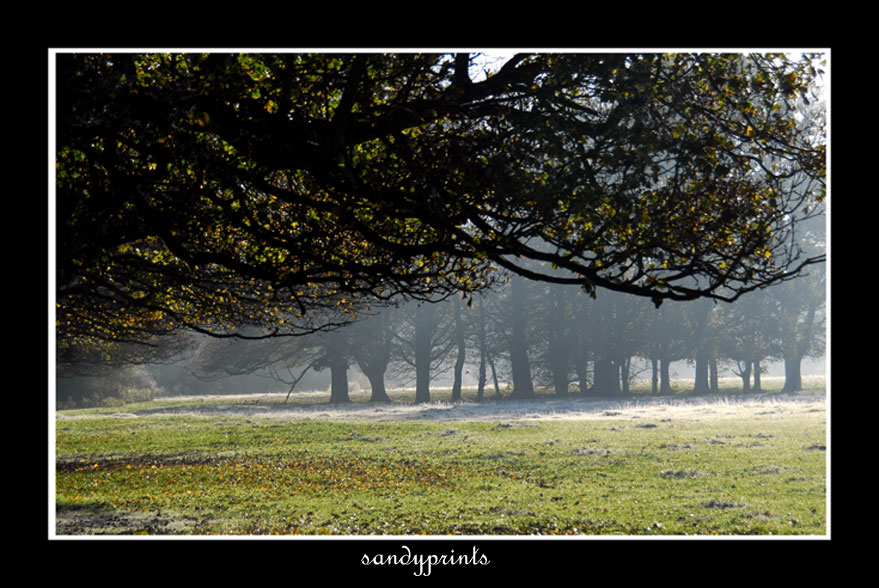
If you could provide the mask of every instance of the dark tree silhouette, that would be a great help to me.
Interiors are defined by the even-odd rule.
[[[182,54],[83,53],[57,55],[56,285],[58,345],[80,349],[121,341],[148,341],[185,327],[218,336],[242,334],[242,326],[260,327],[264,335],[304,332],[343,322],[372,300],[396,297],[431,298],[483,288],[498,267],[527,278],[631,293],[655,300],[736,299],[741,294],[788,278],[822,257],[805,258],[790,238],[792,228],[824,194],[824,135],[798,125],[798,109],[817,74],[815,59],[775,55],[520,53],[488,77],[471,76],[471,54]]]

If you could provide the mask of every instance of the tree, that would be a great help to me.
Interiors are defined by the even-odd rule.
[[[351,359],[351,350],[346,339],[340,335],[340,330],[328,333],[323,333],[319,336],[324,340],[324,352],[315,368],[319,370],[327,367],[330,369],[331,379],[330,402],[336,404],[350,402],[348,378],[348,370]]]
[[[590,315],[589,334],[591,341],[590,346],[593,351],[593,383],[588,393],[599,396],[613,396],[622,393],[621,384],[620,369],[626,357],[623,333],[626,321],[625,303],[617,295],[599,298],[593,305],[593,311]]]
[[[385,376],[392,358],[394,334],[393,310],[384,309],[377,314],[352,325],[347,331],[352,340],[351,353],[360,369],[366,376],[370,383],[371,389],[371,402],[390,402],[385,385]]]
[[[513,390],[512,397],[521,399],[534,397],[534,391],[528,351],[528,345],[526,307],[527,309],[525,280],[518,276],[511,279],[510,292],[511,310],[510,315],[509,358],[512,375]]]
[[[779,326],[778,338],[785,370],[785,382],[782,392],[794,392],[802,389],[801,363],[805,357],[820,357],[825,351],[824,330],[826,326],[826,294],[827,276],[821,272],[808,272],[794,282],[786,283],[769,291],[770,295],[775,299]],[[801,238],[804,248],[816,251],[824,251],[826,247],[826,238],[822,215],[802,225]],[[823,206],[818,209],[823,213]]]
[[[690,346],[690,356],[695,364],[695,371],[693,394],[706,394],[710,392],[710,384],[709,380],[710,362],[713,357],[713,352],[710,345],[714,329],[713,316],[715,309],[710,300],[701,300],[686,307],[686,318],[689,322],[691,335]]]
[[[411,302],[400,310],[404,316],[402,323],[394,335],[396,355],[404,364],[415,371],[415,402],[430,402],[430,383],[448,355],[449,351],[456,342],[454,338],[454,320],[446,304],[435,302]]]
[[[489,360],[488,339],[486,321],[485,300],[480,297],[477,301],[477,319],[475,333],[476,344],[479,352],[479,359],[477,375],[477,401],[481,402],[484,398],[484,392],[487,379],[487,364]]]
[[[504,352],[508,348],[507,335],[504,328],[505,314],[500,308],[505,301],[502,297],[494,295],[488,291],[483,291],[473,298],[477,307],[476,326],[474,336],[479,353],[479,358],[477,382],[477,400],[482,401],[484,397],[484,391],[490,369],[496,399],[501,397],[500,387],[498,375],[497,360]]]
[[[541,294],[536,310],[541,313],[539,320],[542,326],[540,337],[544,344],[543,358],[550,375],[550,379],[556,395],[563,396],[568,395],[569,375],[572,363],[572,357],[575,350],[572,331],[573,321],[571,304],[574,292],[569,287],[550,285]]]
[[[685,308],[687,303],[673,303],[664,305],[654,313],[644,317],[644,323],[642,329],[643,344],[642,351],[652,364],[652,394],[672,395],[670,364],[674,361],[684,358],[691,334],[687,332],[687,327],[685,319]]]
[[[590,331],[588,327],[591,314],[591,308],[588,297],[581,291],[575,295],[570,319],[573,325],[573,340],[572,361],[578,384],[578,392],[584,396],[589,390],[589,371],[588,364],[591,354]]]
[[[775,355],[778,325],[777,308],[773,301],[772,292],[776,288],[750,295],[734,305],[719,308],[719,336],[716,337],[718,354],[734,362],[733,370],[742,380],[743,392],[747,393],[753,390],[758,391],[761,384],[760,379],[761,361]]]
[[[491,280],[496,267],[536,280],[633,293],[659,302],[707,297],[733,301],[743,293],[790,278],[822,256],[805,258],[788,236],[824,192],[824,137],[797,125],[798,110],[820,70],[813,56],[722,54],[519,54],[483,80],[471,79],[469,54],[80,54],[57,55],[56,284],[58,342],[69,349],[151,339],[185,328],[221,336],[242,336],[242,327],[260,327],[264,335],[307,332],[343,322],[372,300],[395,297],[428,298],[478,290]],[[534,271],[533,261],[565,270]]]
[[[803,359],[810,356],[819,357],[824,351],[825,341],[823,336],[825,295],[826,282],[823,276],[814,275],[798,281],[788,287],[777,289],[773,292],[778,305],[777,309],[780,326],[780,336],[781,356],[784,361],[785,377],[783,392],[793,392],[802,390],[801,364]]]

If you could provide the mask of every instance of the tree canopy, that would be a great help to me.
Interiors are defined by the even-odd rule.
[[[638,294],[655,300],[710,298],[734,300],[745,292],[787,279],[822,257],[803,257],[795,236],[797,222],[812,214],[825,193],[825,135],[822,121],[802,115],[820,68],[815,56],[754,54],[519,54],[482,76],[473,72],[473,54],[369,53],[149,54],[58,53],[56,65],[56,300],[59,349],[101,348],[111,344],[150,342],[183,328],[217,335],[282,334],[305,332],[344,322],[366,304],[395,297],[432,298],[455,292],[473,292],[490,283],[498,268],[534,279]]]

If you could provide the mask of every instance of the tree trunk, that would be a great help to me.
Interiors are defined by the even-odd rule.
[[[754,368],[753,372],[754,374],[754,382],[753,391],[758,392],[762,392],[761,377],[761,371],[760,364],[759,360],[755,360],[753,364]]]
[[[567,373],[559,369],[553,369],[552,377],[555,394],[558,396],[568,396],[568,385],[569,383]]]
[[[345,361],[335,360],[330,364],[331,378],[331,389],[330,402],[335,404],[338,403],[345,403],[350,402],[348,389],[347,364]]]
[[[659,360],[656,358],[651,358],[651,395],[659,395]]]
[[[565,289],[550,288],[548,292],[549,318],[547,326],[547,359],[551,374],[555,395],[560,396],[567,396],[569,384],[570,359],[572,350],[571,339],[568,316],[566,312],[568,307]]]
[[[529,361],[527,353],[524,285],[523,278],[515,275],[511,281],[512,311],[512,336],[510,340],[510,358],[513,382],[512,398],[530,398],[534,396],[534,391]]]
[[[366,323],[365,331],[361,330],[357,341],[356,348],[352,354],[360,369],[368,378],[371,388],[371,395],[370,402],[390,402],[385,386],[385,376],[391,357],[391,336],[387,313],[379,313]]]
[[[673,391],[670,382],[670,360],[662,357],[660,364],[660,395],[672,395]]]
[[[365,369],[365,365],[360,365],[361,370],[367,377],[370,383],[371,389],[371,393],[370,402],[375,403],[381,403],[390,402],[390,399],[386,391],[384,373],[384,369],[376,368],[371,366]]]
[[[784,349],[783,353],[785,374],[785,382],[781,392],[794,392],[802,390],[801,362],[807,351],[812,338],[815,325],[815,320],[818,309],[818,305],[811,305],[801,326],[801,332],[797,333],[797,329],[788,329],[784,335]]]
[[[620,395],[620,372],[619,367],[611,358],[602,358],[595,361],[594,370],[594,379],[592,389],[592,396],[615,396]]]
[[[803,390],[802,384],[801,367],[802,357],[785,357],[784,361],[785,381],[782,390],[783,393],[791,393]]]
[[[436,309],[434,305],[429,303],[424,303],[419,307],[415,322],[414,339],[413,345],[415,354],[416,386],[415,402],[420,403],[430,401],[430,376],[433,348],[433,339],[436,326],[435,315]]]
[[[454,302],[455,337],[457,348],[457,356],[454,368],[454,379],[452,391],[452,402],[460,401],[462,394],[462,387],[463,369],[466,357],[464,328],[462,320],[460,299],[456,296],[453,298]]]
[[[426,346],[422,341],[420,345],[416,341],[416,388],[415,401],[419,403],[430,401],[430,393],[429,389],[430,383],[430,355],[431,349],[428,341]]]
[[[484,399],[484,392],[486,380],[486,361],[485,356],[481,354],[478,374],[477,389],[477,395],[476,393],[477,402],[482,402]]]
[[[492,375],[493,384],[495,391],[495,396],[496,400],[501,398],[501,393],[499,385],[499,381],[496,369],[495,364],[492,357],[488,356],[488,360]]]
[[[691,318],[693,324],[694,332],[692,344],[696,363],[695,370],[695,379],[692,394],[706,394],[710,392],[709,379],[709,366],[710,354],[706,348],[709,315],[712,309],[712,304],[710,300],[699,300],[689,307],[692,313]]]
[[[708,370],[709,371],[707,358],[703,357],[697,357],[695,371],[695,380],[694,387],[692,391],[693,394],[705,394],[709,392]]]
[[[739,364],[741,367],[740,372],[740,376],[742,380],[743,384],[743,393],[748,394],[750,391],[751,369],[752,364],[748,360],[743,367]]]

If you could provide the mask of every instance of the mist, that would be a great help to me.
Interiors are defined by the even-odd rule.
[[[715,393],[737,388],[739,392],[762,391],[764,379],[783,380],[782,389],[790,393],[802,388],[802,377],[826,374],[824,275],[817,273],[746,295],[733,304],[708,301],[667,302],[658,308],[648,299],[600,290],[594,299],[580,288],[521,280],[519,295],[509,279],[471,297],[454,296],[434,301],[400,300],[370,308],[351,323],[331,330],[303,336],[249,340],[193,336],[185,350],[156,364],[59,367],[57,383],[58,408],[118,404],[166,396],[213,394],[304,394],[339,405],[372,390],[366,401],[388,402],[387,390],[408,392],[407,401],[421,403],[437,399],[436,390],[452,389],[441,397],[455,402],[531,398],[536,396],[611,398]]]

